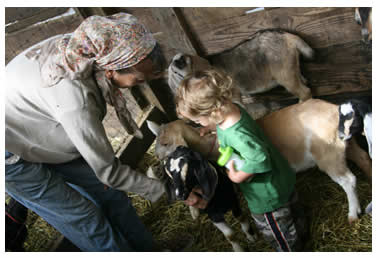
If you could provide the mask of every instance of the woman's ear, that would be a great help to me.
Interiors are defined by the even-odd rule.
[[[112,70],[105,70],[105,74],[108,79],[112,79],[115,72]]]

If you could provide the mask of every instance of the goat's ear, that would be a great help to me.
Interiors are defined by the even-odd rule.
[[[169,205],[174,202],[176,198],[174,190],[174,188],[173,184],[168,175],[167,176],[165,172],[165,174],[163,174],[163,180],[166,193],[167,194],[168,204]]]
[[[203,198],[209,201],[213,196],[215,192],[218,181],[218,177],[217,172],[213,166],[211,164],[207,163],[209,167],[205,170],[194,170],[194,172],[200,187],[202,190]]]
[[[160,125],[159,125],[156,123],[152,121],[147,120],[147,125],[148,127],[155,136],[158,136],[160,129]]]

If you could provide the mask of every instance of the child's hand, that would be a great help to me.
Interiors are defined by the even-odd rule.
[[[241,171],[239,171],[235,170],[234,162],[233,160],[228,163],[228,168],[230,168],[230,170],[227,170],[227,174],[229,178],[232,182],[239,183],[249,180],[253,177],[254,177],[255,174],[251,174]]]
[[[210,129],[207,127],[203,127],[199,129],[199,132],[200,136],[203,136],[210,132]]]
[[[234,160],[231,160],[229,163],[228,161],[227,168],[229,168],[229,170],[227,170],[227,173],[230,177],[230,174],[233,175],[237,173],[238,171],[235,170]]]
[[[199,129],[200,136],[202,136],[206,135],[206,134],[216,130],[216,124],[212,123],[210,124],[209,125]]]

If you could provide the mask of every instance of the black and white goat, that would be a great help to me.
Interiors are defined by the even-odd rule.
[[[351,100],[344,103],[339,106],[339,137],[343,140],[347,140],[351,138],[357,134],[363,134],[366,138],[368,146],[368,154],[372,160],[372,110],[370,105],[366,103],[359,101]],[[372,213],[372,201],[366,208],[366,213]]]
[[[207,207],[203,211],[208,214],[209,218],[217,228],[221,231],[232,246],[234,251],[245,251],[236,241],[235,235],[233,230],[225,221],[224,214],[231,210],[233,215],[240,223],[243,231],[249,241],[253,242],[257,239],[250,225],[248,220],[242,213],[237,195],[234,189],[233,183],[229,180],[223,168],[211,163],[204,158],[199,153],[194,151],[187,147],[182,146],[178,146],[175,151],[170,154],[164,162],[164,170],[168,178],[166,182],[167,187],[172,194],[172,198],[179,200],[186,200],[189,196],[190,192],[193,191],[199,195],[204,199],[208,201]],[[202,191],[199,192],[195,191],[198,189]]]

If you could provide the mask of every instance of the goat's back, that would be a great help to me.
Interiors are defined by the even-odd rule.
[[[251,94],[265,91],[277,85],[276,79],[277,75],[286,71],[298,68],[298,64],[299,52],[309,57],[313,56],[313,50],[300,38],[296,35],[277,29],[270,29],[257,32],[252,38],[231,49],[216,55],[210,57],[212,65],[221,68],[231,74],[239,87],[243,94]]]
[[[301,103],[293,105],[272,113],[262,118],[257,121],[263,129],[265,133],[279,150],[288,160],[292,166],[302,163],[308,155],[313,157],[314,160],[320,155],[328,149],[338,147],[343,148],[342,152],[344,152],[344,142],[340,140],[337,133],[339,116],[338,106],[319,99],[311,99]]]

